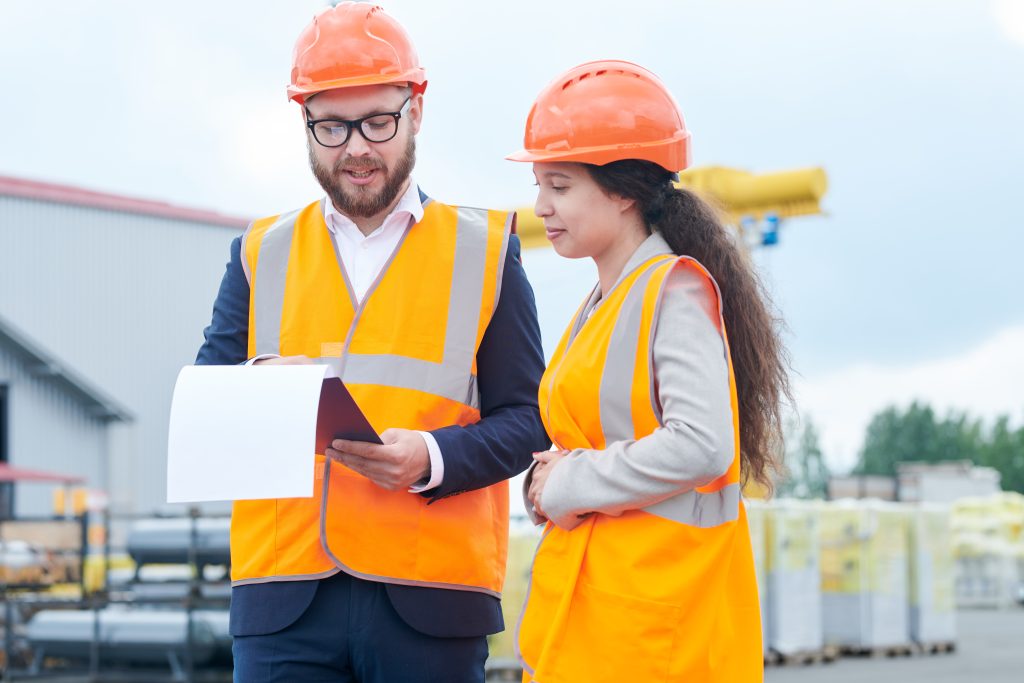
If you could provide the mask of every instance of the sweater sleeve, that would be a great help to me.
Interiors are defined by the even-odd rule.
[[[676,268],[669,275],[654,333],[653,358],[656,393],[662,409],[662,426],[641,439],[612,442],[604,450],[576,449],[560,460],[550,472],[541,496],[541,507],[551,521],[563,528],[574,528],[583,516],[592,513],[619,515],[626,511],[645,507],[713,481],[726,472],[734,457],[735,448],[725,343],[718,327],[717,294],[708,279],[688,268]]]

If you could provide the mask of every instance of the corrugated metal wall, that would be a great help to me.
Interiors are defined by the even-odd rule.
[[[6,404],[8,424],[7,446],[9,463],[16,466],[42,469],[85,477],[92,487],[103,487],[106,466],[106,424],[92,415],[88,407],[48,377],[30,374],[17,356],[0,341],[0,386],[6,386]],[[51,513],[53,484],[18,483],[15,494],[15,515],[46,515]]]
[[[194,361],[229,254],[230,241],[240,230],[167,218],[126,213],[0,195],[0,314],[133,413],[134,424],[111,427],[111,493],[115,506],[145,512],[164,507],[168,415],[174,380],[180,367]]]

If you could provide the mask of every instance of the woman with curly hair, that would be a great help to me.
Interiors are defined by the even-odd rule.
[[[675,186],[676,172],[689,166],[690,136],[675,100],[655,74],[628,62],[604,61],[583,64],[559,76],[540,94],[527,120],[524,149],[508,158],[532,163],[539,191],[535,208],[557,253],[567,258],[593,258],[600,280],[569,325],[539,386],[540,411],[556,450],[538,454],[527,483],[528,510],[546,528],[536,554],[517,642],[527,681],[542,683],[699,681],[746,682],[763,680],[758,592],[741,486],[748,478],[769,486],[778,451],[780,397],[789,394],[785,358],[763,289],[741,249],[711,209],[694,194]]]

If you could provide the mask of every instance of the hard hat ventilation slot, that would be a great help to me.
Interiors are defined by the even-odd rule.
[[[644,78],[639,74],[631,71],[616,69],[602,69],[594,72],[589,72],[582,74],[576,78],[567,81],[562,85],[561,90],[565,91],[570,87],[588,78],[607,75],[627,76],[639,79]]]

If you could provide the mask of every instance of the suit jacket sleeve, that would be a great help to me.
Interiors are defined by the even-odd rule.
[[[478,382],[481,404],[481,421],[465,427],[451,426],[431,432],[439,445],[444,461],[444,478],[440,486],[419,494],[435,500],[466,491],[484,487],[512,477],[526,469],[532,461],[532,452],[549,449],[550,443],[540,418],[538,406],[538,386],[545,367],[534,295],[521,264],[519,238],[513,235],[510,240],[498,304],[477,353]]]
[[[230,248],[230,259],[227,265],[213,309],[211,323],[204,331],[205,341],[199,350],[195,365],[230,365],[243,363],[247,360],[249,307],[249,284],[241,265],[241,236],[232,241]]]

